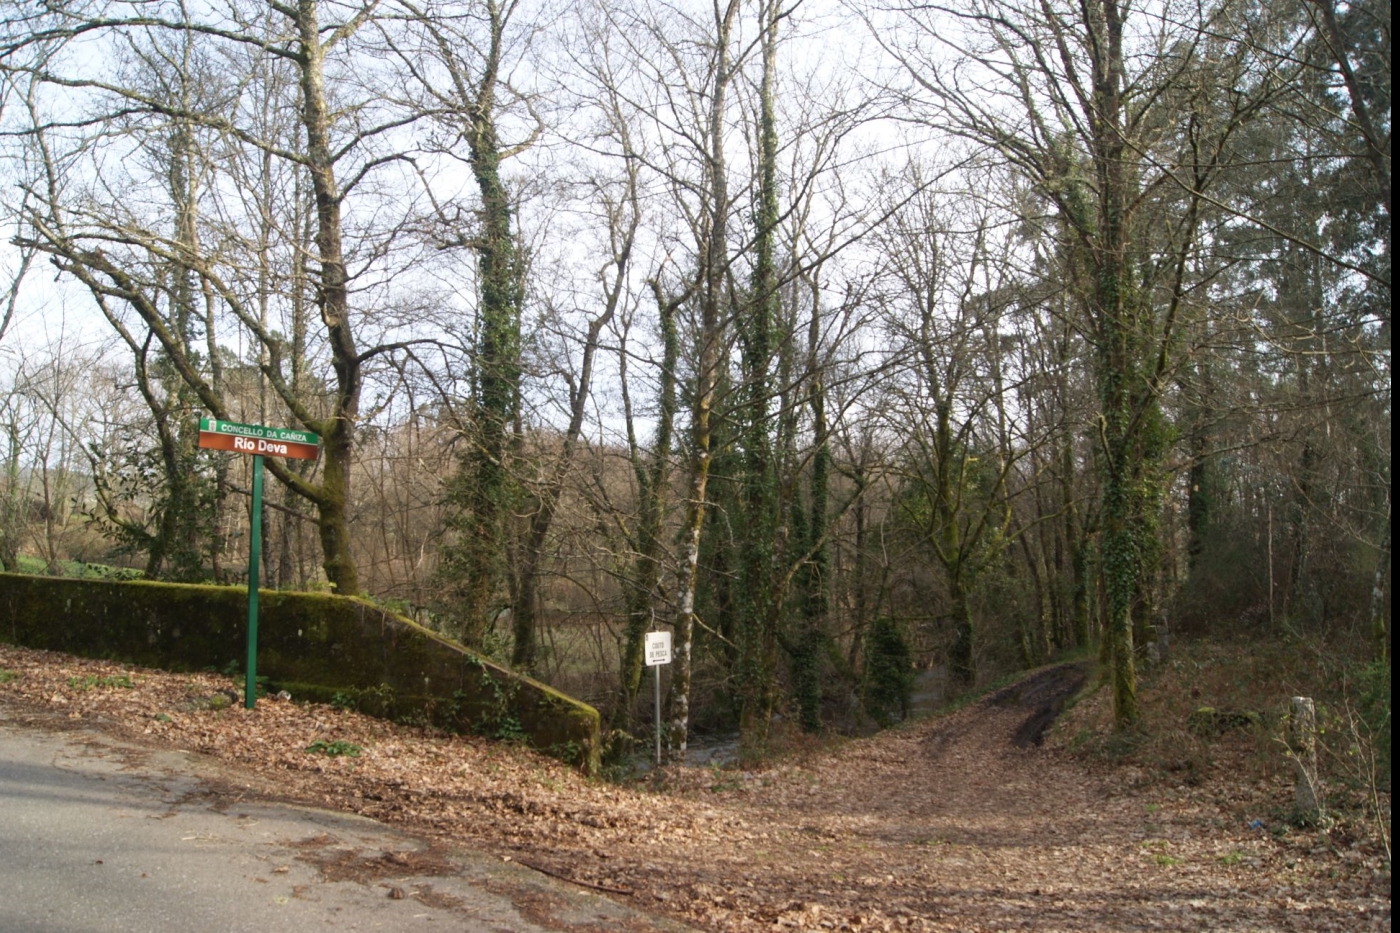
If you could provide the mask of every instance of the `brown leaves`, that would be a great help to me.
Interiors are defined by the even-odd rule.
[[[0,685],[0,701],[13,708],[79,715],[154,742],[199,750],[261,777],[263,792],[308,800],[396,823],[447,843],[482,849],[578,884],[716,931],[905,931],[1178,929],[1259,930],[1389,929],[1389,878],[1354,848],[1315,833],[1303,840],[1250,829],[1234,814],[1240,798],[1287,800],[1287,787],[1133,788],[1119,773],[1093,777],[1082,765],[1052,751],[1012,749],[1009,739],[1019,723],[1015,710],[973,706],[945,718],[843,745],[810,761],[751,772],[667,771],[665,792],[591,782],[558,763],[513,746],[390,724],[351,712],[268,698],[251,711],[215,701],[231,684],[225,676],[158,673],[0,645],[0,668],[20,675]],[[395,866],[363,863],[329,850],[315,856],[324,872],[360,872],[368,879]],[[305,752],[314,741],[358,745],[360,756],[331,757]],[[75,689],[68,684],[125,674],[135,685],[129,689]],[[399,897],[429,896],[400,888]]]

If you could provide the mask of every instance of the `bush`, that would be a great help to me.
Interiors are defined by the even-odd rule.
[[[864,704],[872,718],[883,728],[893,724],[896,710],[900,719],[908,717],[915,679],[910,648],[907,640],[895,620],[883,616],[874,622],[868,637],[863,685]]]

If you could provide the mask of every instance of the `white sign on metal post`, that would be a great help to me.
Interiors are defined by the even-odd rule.
[[[646,666],[654,667],[655,673],[654,689],[655,709],[655,758],[657,767],[661,766],[661,666],[671,663],[672,634],[667,631],[645,633],[644,652]]]
[[[645,657],[647,666],[657,666],[671,663],[671,652],[672,636],[670,632],[652,632],[645,635]]]

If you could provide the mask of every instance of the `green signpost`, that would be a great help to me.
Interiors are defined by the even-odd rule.
[[[245,685],[245,708],[253,709],[255,705],[259,572],[260,558],[263,473],[264,455],[279,456],[294,459],[316,459],[319,453],[320,437],[312,432],[238,423],[209,418],[200,418],[198,447],[253,455],[248,581],[248,613]]]
[[[255,705],[258,604],[262,507],[263,459],[262,455],[254,455],[252,466],[250,530],[248,577],[247,584],[247,631],[245,677],[245,708],[253,709]]]

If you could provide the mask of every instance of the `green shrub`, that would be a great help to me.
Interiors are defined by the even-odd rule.
[[[874,622],[868,637],[863,685],[864,704],[871,717],[882,727],[887,727],[895,721],[896,712],[901,720],[908,716],[915,680],[911,651],[907,640],[895,620],[882,616]]]
[[[381,683],[372,687],[348,687],[334,692],[330,700],[330,705],[339,709],[361,712],[373,716],[384,718],[394,718],[395,704],[395,691],[389,684]]]
[[[330,757],[358,757],[362,750],[360,746],[344,740],[332,740],[318,739],[305,749],[306,753],[323,754]]]

